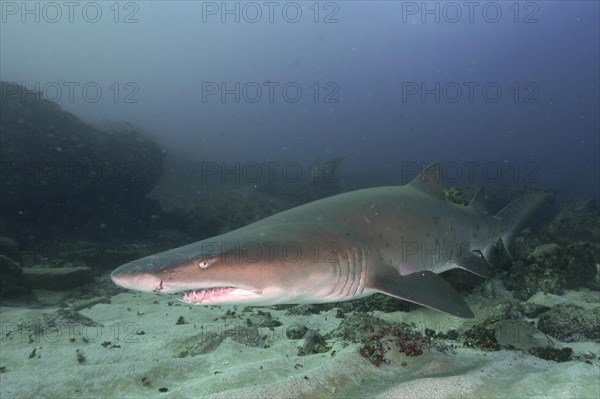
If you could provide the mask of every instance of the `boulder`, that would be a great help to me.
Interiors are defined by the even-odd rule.
[[[92,269],[84,266],[60,267],[49,267],[39,265],[23,269],[23,277],[26,285],[33,289],[60,290],[66,290],[78,287],[90,283],[94,281],[94,274]]]
[[[161,177],[165,152],[157,144],[133,130],[122,132],[101,131],[87,124],[74,115],[61,109],[59,105],[44,99],[41,93],[30,90],[16,83],[0,82],[0,115],[0,149],[2,188],[0,200],[0,212],[8,223],[21,224],[26,221],[38,225],[80,226],[82,222],[95,221],[84,226],[86,230],[135,224],[130,220],[160,209],[146,197]]]
[[[22,282],[22,268],[20,264],[14,260],[0,253],[0,297],[8,297],[19,293],[23,291]]]

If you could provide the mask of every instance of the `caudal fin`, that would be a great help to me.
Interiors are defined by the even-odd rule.
[[[512,202],[502,209],[496,216],[500,221],[502,228],[502,232],[500,236],[502,242],[509,253],[511,253],[512,246],[515,234],[521,229],[528,218],[543,206],[554,203],[557,191],[553,190],[546,190],[544,191],[539,191],[528,194]]]

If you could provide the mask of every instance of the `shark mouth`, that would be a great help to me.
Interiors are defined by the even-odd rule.
[[[223,296],[229,295],[240,289],[229,287],[217,287],[215,288],[211,288],[195,290],[186,292],[181,300],[182,302],[190,304],[196,304],[209,303]]]

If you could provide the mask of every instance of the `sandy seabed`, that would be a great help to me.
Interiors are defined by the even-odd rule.
[[[313,397],[318,398],[368,397],[377,398],[600,398],[600,370],[597,360],[589,364],[579,361],[560,363],[547,361],[516,351],[485,352],[473,349],[459,348],[443,353],[433,350],[421,356],[409,357],[399,353],[392,353],[387,364],[376,367],[360,355],[358,345],[329,341],[333,348],[327,353],[297,356],[302,340],[287,339],[286,332],[291,326],[307,325],[323,335],[335,329],[342,320],[335,317],[335,310],[307,316],[289,316],[285,311],[262,308],[284,325],[272,329],[260,328],[261,346],[250,346],[231,336],[205,348],[206,353],[193,353],[191,342],[217,335],[244,319],[223,318],[227,310],[243,311],[241,307],[214,307],[192,306],[181,303],[174,298],[135,293],[122,293],[113,297],[110,304],[99,303],[81,310],[82,320],[51,319],[58,309],[32,309],[21,307],[0,307],[1,339],[0,364],[0,394],[1,398],[295,398]],[[440,325],[440,321],[457,322],[425,309],[409,313],[377,314],[390,320],[417,321]],[[598,354],[599,346],[593,343],[577,343],[573,349]]]

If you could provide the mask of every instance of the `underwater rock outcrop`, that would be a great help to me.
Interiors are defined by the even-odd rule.
[[[387,357],[390,351],[396,350],[407,356],[419,356],[433,347],[430,338],[421,334],[412,326],[405,323],[393,323],[362,313],[356,313],[344,319],[337,329],[327,336],[339,338],[347,342],[358,343],[362,345],[359,353],[373,364],[377,366],[388,361]],[[442,349],[441,345],[440,347],[435,349]]]
[[[7,224],[14,223],[30,223],[37,226],[54,224],[66,228],[85,224],[92,220],[96,222],[86,227],[109,228],[119,225],[136,226],[145,222],[135,220],[160,211],[160,207],[145,197],[161,178],[164,152],[158,145],[134,131],[120,133],[97,130],[72,114],[61,109],[59,105],[43,98],[42,94],[15,83],[0,82],[0,114],[0,157],[2,161],[2,195],[0,199],[0,211]],[[142,231],[145,226],[139,226]]]
[[[34,289],[39,288],[51,290],[67,290],[90,283],[94,281],[94,273],[92,269],[88,267],[82,266],[52,267],[47,267],[40,265],[23,269],[23,277],[26,285]]]
[[[26,290],[23,286],[23,271],[21,263],[21,255],[18,249],[17,243],[13,240],[7,237],[0,237],[0,298],[10,296],[24,292]]]
[[[539,330],[564,342],[571,342],[583,340],[593,340],[600,343],[600,330],[597,325],[600,319],[600,308],[586,309],[572,305],[557,305],[540,316],[538,323]]]
[[[581,287],[587,282],[593,280],[596,274],[595,258],[593,252],[593,246],[589,243],[581,242],[571,244],[565,248],[553,243],[539,245],[534,249],[525,262],[517,261],[514,265],[505,279],[505,283],[508,289],[515,291],[515,295],[521,299],[526,299],[538,292],[555,293],[560,293],[565,289]]]
[[[504,283],[509,290],[513,291],[516,297],[524,300],[539,292],[559,294],[566,289],[573,289],[584,286],[588,286],[598,279],[597,265],[600,261],[600,218],[595,204],[590,200],[580,200],[567,205],[538,235],[524,234],[517,238],[515,261],[507,274],[503,276]]]
[[[600,216],[597,206],[592,199],[582,199],[569,204],[560,212],[549,225],[547,230],[548,234],[556,241],[562,243],[577,241],[588,241],[594,243],[600,243]]]

